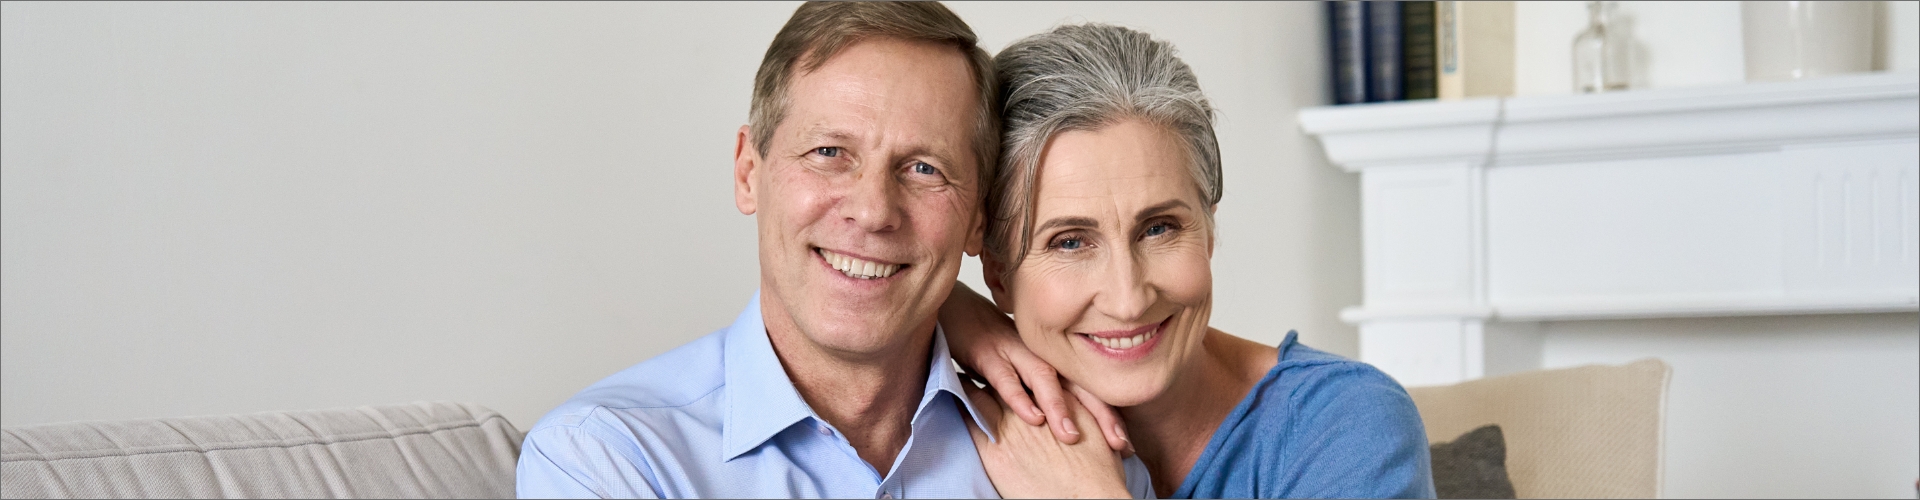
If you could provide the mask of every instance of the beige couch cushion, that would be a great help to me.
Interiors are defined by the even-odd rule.
[[[1498,424],[1504,432],[1507,450],[1507,470],[1519,498],[1646,498],[1659,497],[1665,397],[1670,368],[1657,359],[1645,359],[1622,366],[1589,366],[1552,370],[1541,370],[1466,382],[1449,386],[1409,388],[1432,442],[1448,441],[1485,424]]]
[[[0,443],[0,498],[149,498],[172,497],[223,498],[434,498],[511,498],[514,494],[514,471],[522,434],[495,411],[469,404],[436,402],[359,408],[162,419],[65,423],[3,429],[4,441]]]

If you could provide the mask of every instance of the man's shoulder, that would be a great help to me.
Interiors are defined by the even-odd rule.
[[[683,466],[665,465],[659,459],[672,463],[679,450],[714,446],[721,439],[720,422],[723,405],[725,328],[613,374],[587,387],[547,414],[527,432],[517,473],[520,494],[532,496],[651,496],[671,494],[671,475]]]
[[[696,411],[717,394],[724,385],[724,344],[727,330],[722,329],[620,371],[587,387],[550,412],[535,425],[534,429],[556,426],[580,426],[590,419],[611,416]]]

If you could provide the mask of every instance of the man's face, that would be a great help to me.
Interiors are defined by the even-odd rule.
[[[748,129],[741,129],[736,154],[736,201],[743,213],[757,215],[764,315],[769,325],[791,324],[811,344],[842,357],[886,356],[931,326],[958,273],[963,251],[977,254],[981,229],[975,159],[971,145],[978,102],[966,58],[949,46],[878,37],[853,44],[810,73],[797,74],[790,88],[787,115],[774,131],[764,158],[750,145]]]

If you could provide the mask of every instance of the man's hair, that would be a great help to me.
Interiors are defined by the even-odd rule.
[[[815,2],[803,3],[776,35],[766,53],[755,77],[749,117],[753,146],[763,158],[767,156],[774,131],[785,118],[790,102],[791,85],[795,76],[816,70],[843,49],[863,39],[884,38],[931,42],[950,46],[967,59],[975,88],[978,106],[972,146],[978,168],[977,193],[984,197],[999,157],[999,114],[996,96],[995,74],[990,56],[977,45],[977,37],[968,25],[952,12],[937,2]]]
[[[988,218],[985,246],[988,255],[1003,264],[1002,277],[1012,276],[1030,249],[1039,164],[1044,148],[1054,136],[1067,131],[1096,131],[1122,120],[1139,119],[1170,131],[1184,147],[1188,172],[1204,206],[1200,207],[1210,233],[1213,227],[1212,208],[1221,200],[1223,189],[1219,149],[1213,126],[1214,111],[1191,69],[1178,57],[1174,46],[1142,32],[1114,25],[1091,23],[1063,26],[1019,40],[1002,50],[996,59],[999,78],[1005,85],[1000,95],[1006,114],[1001,171],[990,185],[985,207]]]

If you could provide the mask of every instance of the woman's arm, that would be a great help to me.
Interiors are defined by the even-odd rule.
[[[1002,498],[1132,498],[1119,452],[1100,445],[1099,440],[1085,440],[1076,444],[1062,443],[1043,427],[1029,424],[1009,414],[997,399],[985,390],[966,384],[967,396],[985,424],[994,427],[994,439],[990,440],[971,418],[964,418],[988,477]],[[1097,429],[1089,413],[1075,401],[1068,400],[1070,418],[1091,429]]]
[[[1078,387],[1063,388],[1055,369],[1028,350],[1019,336],[1013,321],[992,303],[957,281],[952,292],[939,311],[939,322],[943,325],[952,356],[959,364],[991,387],[1005,406],[1029,425],[1038,426],[1050,423],[1053,435],[1062,443],[1076,444],[1080,437],[1079,427],[1070,416],[1067,393],[1072,393],[1089,414],[1111,448],[1131,455],[1132,447],[1124,432],[1124,424],[1114,409]]]

